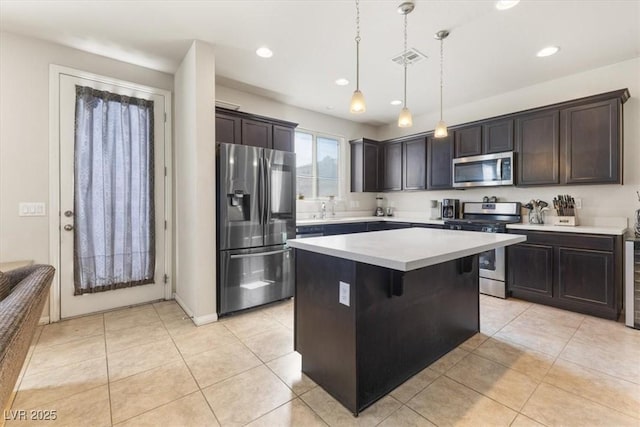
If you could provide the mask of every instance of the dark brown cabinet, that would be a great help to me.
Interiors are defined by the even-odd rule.
[[[617,319],[622,307],[622,272],[623,242],[621,236],[511,230],[512,233],[527,235],[527,242],[507,247],[507,284],[510,295],[525,300],[610,319]]]
[[[272,148],[273,144],[272,142],[273,134],[273,125],[265,122],[245,119],[242,119],[242,145],[246,145],[267,148]]]
[[[621,127],[622,123],[619,111],[621,103],[619,99],[612,99],[568,108],[561,111],[561,140],[564,170],[564,182],[568,184],[599,183],[621,183]]]
[[[351,159],[351,192],[375,192],[379,191],[379,182],[378,178],[380,166],[379,155],[379,142],[363,138],[358,140],[350,141]]]
[[[426,140],[423,136],[412,140],[404,141],[402,150],[403,160],[403,175],[402,190],[422,190],[426,189],[426,178],[427,156]]]
[[[236,144],[241,144],[241,118],[225,114],[218,113],[215,120],[216,142]]]
[[[446,189],[452,189],[452,161],[454,154],[454,149],[453,138],[450,133],[447,138],[436,138],[430,135],[427,139],[427,184],[429,190]]]
[[[559,126],[559,110],[548,110],[516,117],[516,136],[518,185],[551,185],[560,183],[559,159],[560,151]]]
[[[508,248],[509,265],[508,272],[508,277],[509,289],[533,294],[541,298],[552,298],[553,294],[552,290],[553,278],[553,247],[546,245],[538,245],[523,243]]]
[[[473,125],[473,126],[456,129],[454,133],[455,137],[455,158],[479,155],[483,153],[482,142],[482,126],[478,125]]]
[[[216,108],[216,142],[239,144],[259,147],[294,152],[294,140],[296,123],[288,122],[238,111],[221,108]]]
[[[514,147],[513,141],[514,139],[513,118],[490,121],[482,125],[483,153],[486,154],[496,153],[508,151],[512,151]]]
[[[294,128],[277,125],[273,125],[273,149],[283,151],[294,152],[295,150],[294,144],[295,132]]]
[[[402,142],[399,141],[395,142],[386,142],[381,145],[381,152],[382,156],[381,161],[381,191],[398,191],[402,190],[403,165],[402,164],[403,158],[402,154],[403,148]]]

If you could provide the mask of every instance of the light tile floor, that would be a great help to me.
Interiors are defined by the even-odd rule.
[[[45,425],[86,426],[291,426],[352,426],[464,426],[640,426],[640,332],[617,323],[512,299],[504,300],[481,296],[481,332],[394,390],[356,418],[300,371],[301,357],[293,351],[293,304],[291,300],[196,328],[173,300],[66,321],[39,328],[27,359],[12,410],[56,410],[56,421],[41,421]],[[8,420],[7,426],[27,426],[33,422]]]

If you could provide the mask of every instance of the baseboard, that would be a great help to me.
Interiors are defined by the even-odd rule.
[[[211,314],[203,316],[196,317],[192,317],[193,322],[198,326],[204,325],[210,323],[217,322],[218,318],[217,314],[213,313],[215,314]]]
[[[174,299],[191,319],[196,326],[199,326],[215,322],[219,319],[216,313],[211,314],[203,316],[197,316],[199,317],[194,316],[193,312],[183,301],[178,294],[174,293]]]
[[[38,325],[45,325],[50,323],[50,317],[48,316],[42,316],[39,320]]]

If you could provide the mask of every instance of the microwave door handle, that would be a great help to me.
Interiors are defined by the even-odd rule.
[[[498,158],[500,159],[497,159],[497,173],[498,181],[502,181],[502,158]]]

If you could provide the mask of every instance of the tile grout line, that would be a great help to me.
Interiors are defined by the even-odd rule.
[[[102,314],[103,321],[104,335],[103,334],[104,340],[105,362],[106,367],[108,396],[109,400],[110,423],[112,427],[114,425],[113,420],[113,407],[111,395],[111,383],[109,373],[108,353],[107,351],[106,328],[106,320]]]
[[[190,374],[198,389],[205,402],[209,408],[212,414],[218,425],[222,425],[218,417],[212,407],[210,403],[204,394],[203,390],[194,375],[190,367],[184,358],[184,356],[178,347],[173,337],[167,328],[164,320],[159,314],[156,307],[152,306],[160,318],[163,326],[167,332],[182,361]],[[180,399],[176,399],[172,402],[179,400]],[[190,318],[191,322],[194,321]],[[166,404],[171,403],[170,401]]]

